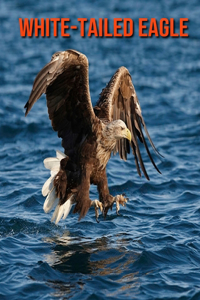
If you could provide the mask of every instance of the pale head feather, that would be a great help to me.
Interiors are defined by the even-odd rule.
[[[109,140],[117,140],[122,138],[126,138],[130,139],[131,135],[129,130],[128,129],[126,125],[123,121],[119,119],[120,120],[115,120],[111,122],[104,128],[103,133],[104,137]]]

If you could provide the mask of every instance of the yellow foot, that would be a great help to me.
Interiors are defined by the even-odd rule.
[[[92,201],[91,202],[91,207],[92,205],[95,209],[96,222],[97,221],[99,224],[98,216],[99,218],[99,210],[100,208],[101,212],[103,211],[103,207],[102,203],[98,200],[94,200]]]
[[[123,195],[118,195],[114,197],[114,202],[116,202],[116,211],[117,215],[119,215],[120,205],[125,206],[126,206],[127,201],[127,197],[126,199]]]

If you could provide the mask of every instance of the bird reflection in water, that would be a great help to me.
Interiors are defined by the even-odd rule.
[[[133,288],[135,289],[138,284],[138,272],[134,272],[133,265],[139,254],[130,249],[130,239],[128,234],[120,233],[116,237],[108,236],[104,236],[96,239],[77,236],[71,236],[69,231],[66,231],[62,237],[59,236],[46,238],[45,241],[54,245],[50,254],[45,255],[44,260],[56,271],[63,274],[61,282],[60,280],[51,281],[51,285],[56,291],[53,295],[59,297],[79,292],[85,289],[89,282],[94,288],[95,295],[98,295],[98,290],[109,296],[113,297],[120,291],[125,291],[129,294]],[[110,288],[110,284],[112,285],[114,289]]]

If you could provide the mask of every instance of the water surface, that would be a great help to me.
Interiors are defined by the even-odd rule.
[[[1,160],[0,179],[0,282],[0,299],[168,299],[200,299],[200,200],[200,170],[199,155],[200,139],[199,135],[200,115],[199,103],[200,97],[200,88],[199,84],[200,68],[199,54],[200,49],[199,22],[200,7],[197,0],[167,1],[87,1],[79,3],[78,10],[76,1],[28,1],[18,0],[12,1],[2,0],[0,6],[0,40],[1,44],[0,65],[0,156]],[[50,222],[50,216],[45,214],[42,208],[44,199],[41,194],[42,185],[49,175],[42,162],[45,157],[54,156],[56,148],[62,150],[61,142],[53,131],[47,113],[44,95],[33,108],[29,116],[25,119],[23,107],[29,96],[34,78],[40,69],[47,63],[54,52],[72,48],[87,54],[90,64],[90,85],[92,101],[96,102],[101,91],[117,68],[124,64],[129,70],[132,77],[149,131],[158,150],[166,157],[162,160],[155,158],[162,175],[158,174],[149,162],[143,150],[144,159],[151,181],[147,182],[144,177],[138,178],[132,156],[125,162],[121,161],[118,156],[112,158],[107,169],[110,192],[114,195],[124,193],[130,199],[118,217],[114,209],[104,221],[101,215],[99,225],[95,220],[94,211],[90,211],[84,219],[78,222],[77,215],[70,214],[68,218],[57,226]],[[58,38],[20,38],[18,17],[26,18],[69,17],[74,20],[80,17],[99,18],[129,17],[134,19],[136,25],[139,17],[156,18],[189,18],[189,38],[153,38],[143,39],[138,37],[137,27],[133,38],[82,38],[75,31],[70,39]],[[95,187],[91,188],[91,198],[96,199],[98,195]]]

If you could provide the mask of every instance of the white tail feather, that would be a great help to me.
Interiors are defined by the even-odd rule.
[[[51,172],[54,173],[44,184],[42,190],[42,194],[44,197],[48,195],[48,194],[51,190],[53,186],[53,184],[56,174],[55,172]]]
[[[63,205],[57,204],[56,208],[54,212],[51,220],[52,222],[55,221],[55,224],[59,224],[58,223],[63,216],[63,219],[65,219],[68,215],[71,209],[73,202],[72,204],[71,198],[71,196]]]
[[[59,204],[59,200],[56,196],[54,184],[54,180],[56,176],[60,169],[60,162],[64,157],[65,159],[66,155],[60,151],[58,149],[56,152],[56,157],[50,157],[45,159],[44,162],[45,167],[50,170],[51,176],[44,184],[42,190],[42,194],[43,196],[47,196],[44,203],[43,208],[46,214],[47,213],[48,213],[56,206],[55,210],[51,219],[52,223],[54,220],[56,225],[59,222],[61,218],[65,219],[68,215],[70,211],[73,204],[71,199],[73,198],[71,197],[62,205]]]
[[[51,177],[56,176],[58,172],[56,171],[50,171]]]
[[[56,196],[55,189],[54,187],[53,187],[46,198],[45,202],[44,203],[43,208],[45,212],[45,213],[49,213],[53,208],[54,207],[58,204],[59,200]]]
[[[48,159],[47,157],[44,161],[44,164],[45,168],[55,172],[58,172],[60,169],[60,160],[58,158],[50,157]]]
[[[72,203],[71,198],[69,199],[63,204],[64,208],[64,212],[63,219],[66,219],[72,207]]]
[[[51,219],[51,222],[53,222],[57,217],[60,205],[58,204],[55,209],[55,210]]]
[[[59,207],[57,215],[55,220],[55,224],[59,224],[58,223],[62,217],[64,212],[63,211],[63,205],[59,205]]]
[[[56,157],[60,160],[61,160],[66,157],[66,155],[60,151],[58,150],[56,150]]]

